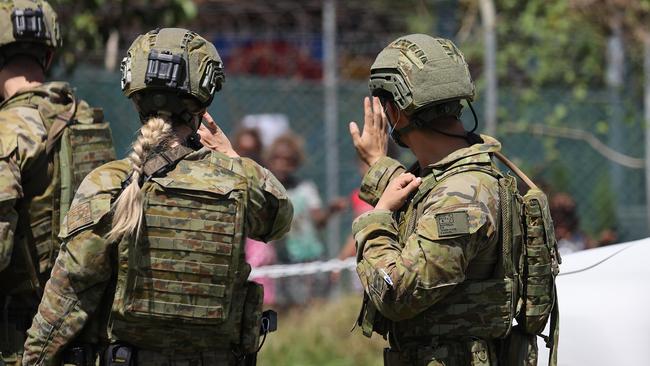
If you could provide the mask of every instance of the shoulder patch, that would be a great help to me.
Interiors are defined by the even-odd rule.
[[[463,204],[445,207],[432,212],[425,213],[418,221],[417,226],[417,231],[419,235],[430,240],[449,239],[466,235],[471,235],[475,233],[488,222],[488,215],[476,204]]]
[[[469,217],[467,211],[457,211],[455,212],[440,213],[435,215],[435,217],[438,229],[438,233],[440,237],[466,234],[470,233]]]
[[[61,226],[59,237],[64,239],[81,230],[92,226],[98,223],[111,209],[111,195],[104,193],[102,194],[98,194],[87,200],[74,203],[65,217]]]
[[[78,204],[71,208],[67,215],[67,219],[68,231],[72,232],[81,227],[87,225],[93,221],[90,200],[82,203]]]

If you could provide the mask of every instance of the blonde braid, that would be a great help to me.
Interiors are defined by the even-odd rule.
[[[109,242],[120,240],[124,235],[130,235],[134,233],[139,234],[143,211],[143,199],[139,183],[142,176],[144,163],[155,148],[163,147],[168,144],[171,139],[172,133],[172,123],[161,117],[152,117],[141,127],[139,136],[132,146],[132,152],[129,156],[133,170],[129,184],[121,193],[115,202],[113,206],[114,213],[111,231],[106,235]]]

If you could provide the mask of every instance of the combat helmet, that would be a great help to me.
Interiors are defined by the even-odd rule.
[[[35,0],[2,0],[0,4],[0,68],[11,58],[20,55],[36,58],[38,62],[44,69],[48,68],[51,61],[54,49],[61,46],[61,38],[56,13],[47,1]]]
[[[167,113],[188,123],[211,103],[216,91],[220,90],[225,80],[222,61],[214,45],[194,32],[179,28],[164,28],[154,30],[140,36],[133,42],[121,64],[121,87],[125,95],[134,101],[142,120],[153,115]]]
[[[436,38],[423,34],[411,34],[399,38],[392,42],[378,54],[371,68],[369,87],[372,95],[389,95],[400,109],[409,115],[434,105],[446,105],[449,101],[473,100],[475,92],[475,87],[470,75],[468,66],[462,54],[451,40],[440,38]],[[460,108],[456,112],[454,105],[460,102],[455,102],[445,108],[452,112],[460,114]]]

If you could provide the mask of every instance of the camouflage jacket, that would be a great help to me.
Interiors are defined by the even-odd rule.
[[[458,150],[438,162],[419,170],[423,181],[417,192],[399,211],[373,210],[357,218],[352,226],[357,245],[357,271],[368,297],[376,309],[388,319],[399,322],[416,316],[442,299],[458,284],[468,279],[483,279],[491,276],[498,258],[499,188],[497,179],[491,175],[470,169],[480,165],[496,170],[489,153],[500,150],[500,143],[491,137],[482,136],[484,142]],[[374,206],[391,180],[406,169],[395,160],[385,157],[372,166],[362,181],[360,197]]]
[[[128,160],[119,160],[107,164],[91,172],[77,190],[70,212],[80,212],[74,208],[85,204],[90,209],[86,214],[88,220],[83,224],[74,221],[69,214],[61,231],[62,236],[66,237],[52,272],[52,276],[45,288],[43,298],[28,334],[23,361],[23,365],[48,365],[55,364],[57,356],[74,337],[81,331],[100,304],[112,303],[114,299],[106,297],[112,292],[105,292],[115,275],[117,264],[116,251],[118,243],[109,243],[104,238],[111,226],[110,215],[105,215],[107,202],[114,201],[131,169]],[[222,167],[244,177],[247,183],[245,198],[245,235],[258,240],[267,241],[278,239],[289,230],[293,211],[284,188],[270,172],[247,158],[229,158],[220,153],[203,149],[186,156],[173,170],[174,174],[192,175],[194,165]],[[221,178],[216,172],[212,177],[201,177],[214,180],[214,184],[218,185]],[[106,200],[107,194],[112,200]]]
[[[63,112],[71,101],[72,91],[68,83],[58,82],[50,82],[37,87],[20,91],[0,105],[0,272],[16,261],[16,253],[23,254],[17,246],[17,241],[22,240],[27,234],[19,227],[31,227],[29,249],[38,257],[33,260],[37,273],[42,275],[41,281],[46,280],[53,263],[60,242],[57,237],[59,217],[54,217],[54,207],[59,202],[54,202],[59,184],[56,165],[46,153],[46,141],[51,122],[42,117],[46,115],[53,115]],[[2,290],[15,292],[16,288]]]

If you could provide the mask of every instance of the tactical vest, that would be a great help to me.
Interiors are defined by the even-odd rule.
[[[118,264],[117,283],[109,325],[112,340],[126,342],[141,349],[154,350],[164,353],[193,352],[222,349],[228,352],[235,349],[245,353],[254,353],[258,340],[263,292],[261,286],[246,281],[251,271],[244,254],[246,185],[245,178],[223,168],[196,162],[181,162],[178,167],[163,177],[154,177],[143,185],[144,201],[144,221],[138,240],[123,238],[118,246]]]
[[[487,340],[500,339],[513,347],[503,349],[506,355],[515,352],[514,347],[523,347],[525,354],[507,360],[500,355],[499,365],[520,365],[521,357],[537,360],[536,335],[544,337],[552,351],[551,364],[555,364],[557,336],[557,300],[555,292],[555,278],[558,273],[560,260],[546,196],[515,166],[499,153],[494,154],[532,188],[523,196],[518,192],[516,177],[501,174],[492,164],[462,166],[449,170],[437,178],[432,175],[425,177],[410,207],[414,206],[441,182],[454,175],[469,171],[485,173],[497,179],[499,186],[499,206],[500,216],[499,239],[499,259],[490,279],[466,280],[458,285],[445,297],[415,317],[397,322],[392,322],[380,316],[369,301],[364,306],[374,319],[361,319],[362,328],[367,336],[374,331],[386,336],[389,331],[397,342],[410,340],[457,339],[481,338]],[[551,333],[548,337],[541,334],[550,316],[551,318]],[[514,322],[519,325],[513,333]],[[468,270],[472,269],[474,263],[470,262]],[[521,339],[511,340],[515,335]]]
[[[60,242],[58,235],[60,226],[69,208],[75,191],[87,173],[103,164],[116,159],[109,124],[103,120],[102,109],[90,108],[85,101],[76,101],[64,83],[48,83],[41,88],[25,92],[14,97],[5,104],[4,109],[27,108],[38,110],[47,132],[46,151],[49,156],[49,167],[42,167],[51,170],[52,174],[51,182],[44,192],[33,193],[24,187],[25,197],[18,201],[17,206],[19,217],[17,240],[25,240],[35,259],[22,255],[22,261],[29,263],[25,267],[33,266],[36,270],[42,287],[47,279],[58,253]],[[15,291],[21,291],[34,286],[35,280],[31,268],[14,268],[11,276]],[[28,286],[21,283],[26,281],[33,283]],[[17,243],[18,253],[22,245]]]

